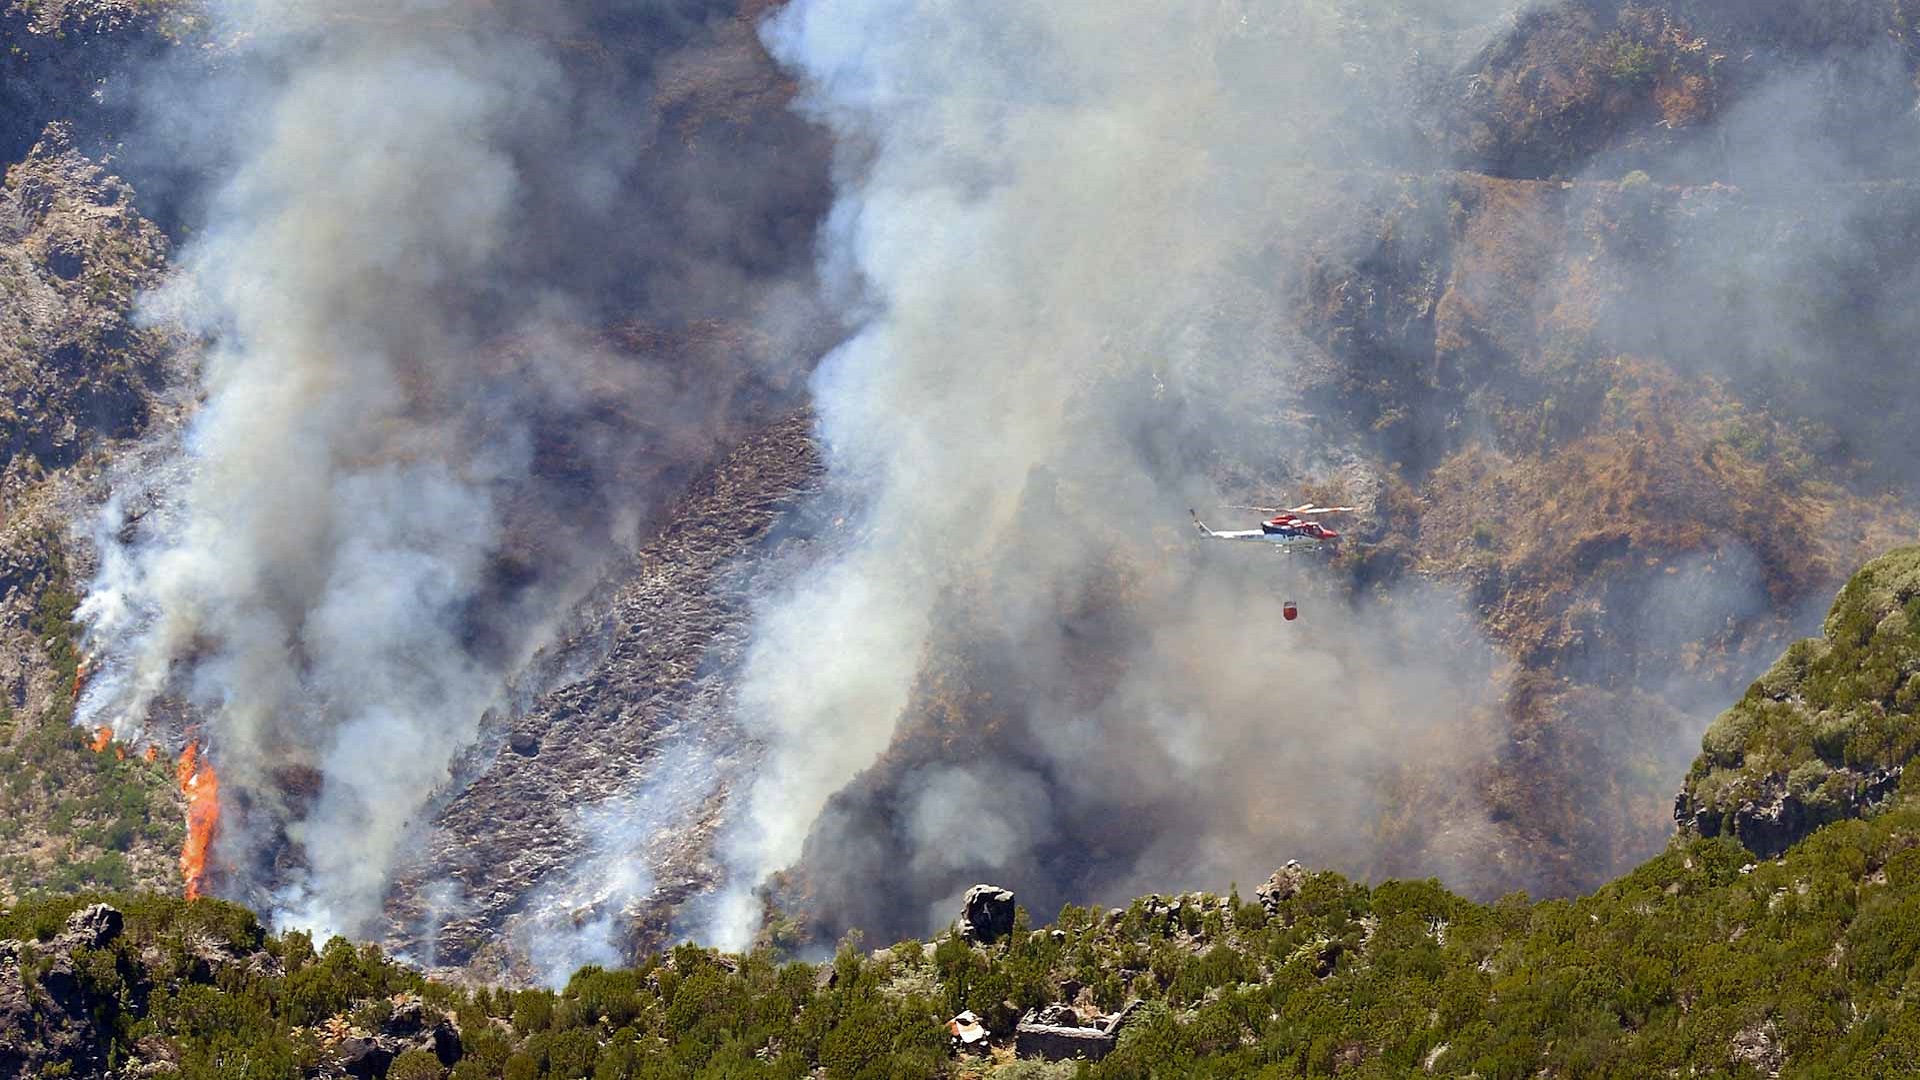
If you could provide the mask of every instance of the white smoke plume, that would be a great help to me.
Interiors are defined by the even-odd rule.
[[[636,911],[645,910],[656,894],[658,874],[676,834],[712,794],[718,776],[711,752],[695,742],[664,746],[633,785],[635,791],[579,808],[576,827],[580,835],[589,839],[589,850],[564,876],[545,884],[526,906],[525,916],[516,933],[541,981],[558,989],[583,966],[618,967],[627,957],[625,931]]]
[[[379,913],[395,857],[506,683],[576,593],[651,511],[646,463],[700,460],[721,436],[730,394],[749,378],[757,354],[792,364],[789,339],[659,357],[621,353],[594,337],[598,326],[674,305],[687,321],[717,314],[792,329],[807,322],[774,272],[676,250],[675,228],[696,230],[714,251],[730,241],[699,199],[720,199],[692,161],[652,187],[664,205],[637,205],[636,161],[664,122],[650,107],[646,45],[696,33],[705,23],[665,4],[311,4],[298,0],[235,0],[212,13],[244,76],[219,81],[217,99],[188,97],[177,107],[229,118],[232,135],[211,166],[226,169],[171,287],[148,307],[209,341],[201,372],[204,402],[152,497],[164,505],[122,544],[117,501],[106,523],[100,574],[81,613],[103,668],[82,704],[82,718],[136,736],[159,710],[182,705],[199,717],[230,797],[217,852],[230,884],[289,924],[363,933]],[[644,25],[637,56],[580,55],[575,31],[616,42],[624,21]]]
[[[1314,200],[1331,181],[1311,167],[1405,159],[1407,134],[1347,121],[1359,93],[1391,81],[1350,62],[1342,47],[1371,32],[1329,5],[1217,3],[798,0],[772,16],[763,33],[776,55],[804,78],[803,104],[842,140],[840,192],[823,261],[863,325],[814,378],[821,433],[837,480],[866,499],[861,543],[836,565],[767,605],[743,678],[742,709],[769,747],[729,850],[733,887],[709,935],[740,947],[755,931],[760,881],[806,854],[820,877],[870,882],[901,865],[859,850],[862,796],[845,790],[892,745],[905,710],[942,696],[941,662],[989,665],[992,699],[964,703],[995,735],[976,769],[922,771],[902,804],[868,810],[905,828],[908,869],[1007,873],[1076,855],[1050,850],[1056,820],[1102,808],[1136,844],[1078,883],[1094,889],[1193,883],[1272,864],[1282,842],[1354,833],[1353,799],[1430,734],[1444,709],[1467,713],[1486,691],[1489,660],[1446,597],[1407,603],[1427,619],[1353,612],[1310,586],[1313,569],[1256,551],[1200,552],[1184,529],[1187,506],[1220,501],[1213,465],[1253,461],[1272,499],[1305,472],[1329,475],[1339,460],[1286,420],[1294,355],[1269,253],[1312,238]],[[1413,15],[1449,29],[1498,14],[1497,5],[1428,5]],[[1314,595],[1313,623],[1289,626],[1277,614],[1283,592]],[[839,925],[902,925],[899,913],[835,911]],[[1251,827],[1171,813],[1179,805],[1262,818]],[[1412,643],[1395,628],[1413,623],[1431,634]]]
[[[407,822],[473,729],[492,691],[459,644],[459,604],[473,593],[497,539],[490,481],[526,469],[526,447],[507,439],[476,461],[450,460],[443,447],[421,444],[419,386],[455,387],[477,342],[460,327],[425,318],[445,292],[484,272],[507,238],[516,192],[515,171],[485,135],[518,100],[540,92],[553,73],[535,56],[510,64],[406,45],[359,51],[294,75],[264,123],[264,146],[224,191],[214,218],[243,224],[199,240],[188,252],[183,290],[169,308],[199,332],[220,334],[204,365],[208,403],[189,437],[196,467],[182,494],[182,531],[120,566],[131,578],[100,583],[87,610],[104,641],[132,629],[126,697],[111,703],[115,718],[143,718],[179,659],[208,639],[216,651],[195,676],[220,711],[215,732],[222,761],[241,776],[266,770],[293,745],[330,779],[313,814],[293,837],[306,848],[312,871],[284,901],[294,922],[324,929],[356,928],[377,909],[384,870]],[[109,600],[147,617],[136,630],[103,617]],[[408,107],[394,108],[394,82],[407,86]]]

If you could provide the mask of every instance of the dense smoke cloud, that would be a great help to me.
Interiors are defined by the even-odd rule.
[[[768,742],[760,778],[736,808],[731,894],[708,934],[742,945],[759,915],[753,886],[803,855],[822,923],[915,932],[941,917],[931,905],[986,873],[1040,888],[1039,902],[1261,876],[1285,849],[1335,858],[1360,847],[1370,804],[1408,750],[1484,701],[1492,660],[1446,593],[1400,597],[1391,616],[1313,589],[1314,566],[1258,549],[1202,550],[1184,530],[1187,506],[1218,504],[1223,466],[1275,500],[1348,461],[1287,421],[1298,366],[1270,252],[1295,249],[1315,231],[1312,167],[1421,160],[1429,151],[1386,105],[1408,89],[1404,71],[1382,71],[1365,22],[1309,5],[970,4],[820,0],[789,5],[766,24],[773,51],[807,81],[803,105],[840,135],[843,173],[824,264],[866,322],[815,376],[821,433],[838,483],[862,493],[861,540],[834,565],[768,604],[742,678],[742,713]],[[908,712],[922,719],[946,706],[971,716],[982,739],[879,790],[850,784],[889,750]],[[1451,30],[1498,13],[1434,7],[1417,28]],[[1310,623],[1285,624],[1279,601],[1310,593]],[[1461,734],[1431,762],[1470,760],[1473,737]]]
[[[822,431],[839,484],[862,495],[859,541],[829,570],[766,605],[741,697],[769,746],[760,781],[741,802],[720,941],[744,943],[761,911],[755,884],[797,862],[791,895],[825,928],[916,934],[951,917],[954,893],[983,877],[1021,887],[1035,906],[1254,878],[1290,854],[1369,874],[1439,873],[1475,893],[1582,889],[1643,858],[1666,833],[1665,797],[1715,710],[1819,617],[1834,579],[1887,528],[1865,502],[1829,521],[1817,479],[1911,487],[1910,325],[1912,193],[1914,151],[1913,48],[1866,10],[1830,16],[1814,6],[1552,4],[1524,15],[1493,5],[1217,5],[1171,13],[1150,4],[1013,6],[813,1],[776,14],[765,36],[807,86],[802,104],[841,137],[841,189],[824,263],[863,328],[816,376]],[[1575,572],[1564,612],[1507,613],[1539,635],[1505,642],[1526,677],[1513,682],[1446,589],[1314,597],[1310,627],[1283,626],[1270,611],[1317,573],[1184,545],[1170,525],[1190,502],[1273,501],[1316,478],[1361,501],[1380,496],[1382,457],[1417,475],[1480,443],[1491,463],[1552,460],[1555,441],[1597,432],[1595,468],[1633,470],[1621,429],[1652,423],[1669,459],[1641,498],[1633,555],[1540,555],[1533,572]],[[1772,491],[1715,462],[1760,452],[1780,479]],[[1610,66],[1614,50],[1645,41],[1651,75]],[[1441,165],[1585,184],[1528,184],[1434,171]],[[1782,532],[1754,525],[1768,513],[1811,513]],[[1616,358],[1658,357],[1660,375]]]
[[[230,796],[217,850],[226,886],[294,924],[363,932],[379,912],[395,858],[511,677],[608,557],[628,546],[659,495],[802,371],[812,319],[803,278],[781,259],[780,229],[807,231],[807,149],[741,138],[730,161],[706,161],[676,124],[693,122],[658,87],[677,63],[720,64],[719,34],[746,29],[720,4],[327,4],[255,0],[217,8],[218,35],[242,34],[227,77],[177,102],[178,110],[224,121],[232,137],[203,149],[224,170],[172,288],[148,301],[153,314],[204,336],[203,405],[182,437],[174,466],[127,480],[104,525],[102,567],[82,613],[103,666],[82,706],[83,718],[134,736],[160,715],[198,715]],[[731,171],[786,151],[787,164],[742,176]],[[758,328],[754,335],[713,331],[715,320]],[[148,515],[123,533],[123,511]]]
[[[364,930],[420,821],[440,808],[452,763],[561,613],[714,446],[797,397],[820,333],[803,262],[821,218],[820,290],[855,329],[810,383],[829,473],[808,568],[757,596],[755,640],[728,699],[756,746],[663,755],[573,822],[578,865],[516,899],[524,948],[548,980],[631,941],[610,911],[659,913],[652,839],[692,805],[728,800],[724,890],[682,913],[682,929],[724,945],[750,940],[774,871],[825,931],[924,932],[979,878],[1017,886],[1031,907],[1256,880],[1289,856],[1374,876],[1438,873],[1469,891],[1572,891],[1640,858],[1667,833],[1661,803],[1714,709],[1816,613],[1861,528],[1820,520],[1817,555],[1799,558],[1791,530],[1754,526],[1757,505],[1793,512],[1817,502],[1809,487],[1765,504],[1703,476],[1661,469],[1628,555],[1510,557],[1500,573],[1575,572],[1554,612],[1495,610],[1536,583],[1461,568],[1452,586],[1418,584],[1407,537],[1443,531],[1489,489],[1409,494],[1464,448],[1545,471],[1588,430],[1687,451],[1671,416],[1725,422],[1734,399],[1775,418],[1731,437],[1806,480],[1911,478],[1910,340],[1911,234],[1913,150],[1912,53],[1866,16],[1811,20],[1812,5],[1698,5],[1698,26],[1601,0],[1535,7],[1471,0],[1378,4],[796,0],[763,23],[764,39],[802,86],[800,112],[838,140],[832,209],[801,120],[702,149],[691,129],[779,110],[786,87],[740,47],[751,23],[720,0],[310,6],[279,0],[225,6],[221,27],[254,35],[226,73],[169,112],[217,183],[176,287],[149,305],[205,337],[205,405],[166,467],[129,478],[101,529],[102,569],[86,611],[103,662],[82,714],[122,729],[199,715],[232,798],[219,852],[229,889],[302,924]],[[1339,566],[1195,539],[1185,509],[1317,496],[1368,506],[1356,528],[1395,550]],[[1623,33],[1679,53],[1671,86],[1611,81],[1604,54]],[[428,923],[457,917],[460,888],[426,884]]]

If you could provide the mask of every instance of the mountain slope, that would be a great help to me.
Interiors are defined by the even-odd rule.
[[[1143,417],[1245,435],[1195,447],[1155,432],[1153,452],[1195,452],[1205,483],[1236,501],[1266,502],[1292,489],[1370,510],[1308,617],[1412,625],[1419,597],[1457,594],[1464,616],[1446,635],[1489,642],[1494,657],[1446,732],[1475,757],[1437,756],[1342,780],[1379,802],[1324,859],[1363,879],[1434,874],[1480,900],[1516,888],[1569,897],[1594,889],[1665,843],[1672,781],[1711,713],[1811,622],[1846,568],[1916,530],[1906,459],[1916,412],[1904,389],[1918,209],[1899,125],[1912,109],[1913,40],[1898,3],[1576,3],[1541,4],[1456,69],[1433,60],[1466,27],[1439,16],[1339,21],[1334,33],[1371,61],[1351,79],[1384,86],[1405,66],[1427,97],[1358,94],[1320,128],[1415,131],[1398,156],[1367,157],[1370,139],[1262,183],[1308,190],[1324,235],[1260,238],[1220,304],[1257,311],[1273,361]],[[783,537],[808,538],[836,508],[790,501],[819,465],[797,414],[806,373],[833,333],[815,327],[769,380],[672,380],[690,411],[725,417],[691,436],[645,431],[631,386],[595,387],[539,423],[543,502],[518,525],[493,582],[507,596],[554,555],[553,536],[620,528],[571,504],[596,439],[632,446],[635,460],[592,483],[661,500],[576,620],[596,630],[539,657],[424,815],[386,910],[391,944],[422,961],[485,959],[524,973],[515,931],[536,914],[619,956],[658,942],[680,905],[713,885],[722,788],[701,792],[645,886],[600,877],[641,845],[577,805],[621,804],[677,759],[656,738],[705,718],[740,769],[757,753],[724,718],[754,600],[799,566],[760,560]],[[8,809],[31,824],[0,843],[12,890],[119,884],[113,844],[137,821],[124,869],[142,886],[168,880],[181,807],[164,770],[90,756],[62,726],[78,655],[59,629],[90,566],[100,478],[157,450],[127,441],[193,407],[166,397],[175,345],[130,319],[134,296],[158,281],[168,246],[109,168],[80,154],[125,132],[131,62],[167,48],[181,5],[76,0],[9,7],[8,132],[19,157],[51,118],[70,120],[14,171],[0,225],[12,285],[0,303],[17,332],[0,343],[6,450],[0,672],[16,722],[7,734],[31,785]],[[1187,582],[1118,564],[1079,594],[1050,598],[1071,647],[1068,693],[1026,680],[1027,643],[1001,641],[994,595],[962,595],[892,746],[818,827],[814,851],[851,850],[865,862],[814,857],[799,876],[819,932],[921,933],[954,890],[1003,866],[958,855],[910,873],[911,806],[924,778],[948,766],[1048,763],[1036,747],[1063,702],[1073,714],[1126,688],[1117,629]],[[663,134],[632,167],[630,200],[687,217],[647,249],[651,273],[608,272],[607,319],[627,318],[636,288],[678,279],[681,250],[721,249],[750,269],[799,273],[829,200],[826,139],[787,110],[794,88],[753,36],[760,1],[671,4],[672,54],[649,53],[654,15],[612,4],[564,54],[648,89],[635,111]],[[1210,819],[1178,785],[1157,804],[1118,784],[1059,812],[1021,892],[1047,906],[1194,882],[1170,873],[1138,886],[1137,859],[1153,843],[1187,850]],[[1884,792],[1891,776],[1847,748],[1798,758],[1744,745],[1689,787],[1707,801],[1682,815],[1760,842],[1767,816],[1807,815],[1788,835]],[[712,355],[728,373],[759,349],[751,330],[677,311],[599,333],[672,375]],[[1278,813],[1260,787],[1211,819],[1246,823],[1259,859],[1329,835],[1306,815]],[[1074,536],[1103,520],[1108,492],[1057,474],[1035,516]],[[1268,59],[1289,49],[1286,27],[1259,21],[1233,47]],[[1194,715],[1264,715],[1272,686],[1243,698],[1200,699]],[[602,268],[563,245],[542,268],[600,283]],[[778,450],[759,481],[708,483],[765,447]],[[1308,431],[1319,456],[1272,453],[1278,427]],[[515,382],[512,345],[477,362],[491,380]],[[470,4],[460,11],[539,22],[537,6]],[[265,903],[276,867],[235,867],[257,901]],[[314,772],[294,769],[269,796],[312,797]],[[765,189],[707,191],[708,174],[769,179]],[[1183,503],[1152,524],[1173,546]],[[1300,580],[1273,574],[1261,586],[1280,601]],[[145,792],[144,809],[122,807],[122,785]],[[41,837],[43,820],[86,836]]]
[[[120,897],[110,912],[73,898],[21,905],[1,917],[0,1003],[1,1077],[65,1068],[74,1076],[167,1075],[478,1077],[1358,1076],[1440,1075],[1497,1078],[1694,1074],[1884,1076],[1920,1068],[1920,1016],[1905,988],[1920,954],[1920,799],[1903,784],[1868,819],[1832,822],[1771,861],[1757,862],[1732,838],[1680,837],[1668,851],[1586,898],[1533,903],[1518,895],[1482,906],[1428,882],[1385,881],[1371,887],[1289,864],[1249,898],[1198,894],[1140,899],[1123,909],[1064,908],[1050,929],[1031,930],[1024,911],[999,942],[979,945],[958,934],[866,953],[852,937],[828,965],[784,963],[766,950],[739,958],[685,946],[626,971],[585,968],[561,991],[506,992],[432,983],[369,948],[265,935],[246,912],[219,902]],[[1903,617],[1919,548],[1893,554],[1857,575],[1833,608],[1830,646],[1795,646],[1780,669],[1804,671],[1790,700],[1809,715],[1856,706],[1860,686],[1884,682],[1883,649],[1912,637]],[[1024,1013],[1058,1001],[1050,1022],[1069,1024],[1134,1003],[1110,1056],[1077,1072],[1014,1062],[1013,1028]],[[945,1017],[968,1008],[992,1034],[981,1047],[948,1059]],[[1818,732],[1779,726],[1771,750],[1793,759]],[[1891,602],[1883,641],[1865,619]],[[1781,689],[1769,675],[1742,708]],[[1896,701],[1888,715],[1911,721],[1912,701]]]
[[[88,566],[69,539],[86,506],[101,496],[101,475],[113,456],[179,408],[162,397],[184,359],[169,336],[133,319],[134,297],[159,281],[169,245],[157,227],[137,211],[127,182],[74,148],[68,128],[53,124],[24,160],[8,169],[0,197],[0,284],[6,328],[0,334],[0,629],[0,762],[8,775],[0,799],[0,896],[81,887],[164,888],[176,881],[183,803],[174,787],[173,762],[127,758],[127,747],[88,749],[92,735],[72,728],[72,702],[79,684],[79,628],[72,620]]]

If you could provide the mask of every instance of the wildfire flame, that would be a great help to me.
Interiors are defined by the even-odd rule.
[[[96,753],[103,753],[113,741],[113,729],[103,726],[98,729],[94,737],[89,744],[89,748]]]
[[[76,667],[72,685],[72,699],[77,703],[81,697],[88,681],[94,672],[95,666],[92,657],[82,657]]]
[[[210,762],[202,758],[197,742],[189,741],[177,765],[178,784],[188,802],[187,818],[188,834],[180,859],[186,899],[198,899],[206,867],[208,851],[218,820],[219,813],[217,776]]]

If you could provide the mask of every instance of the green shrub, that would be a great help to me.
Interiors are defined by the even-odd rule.
[[[1618,84],[1636,86],[1651,81],[1655,73],[1659,54],[1655,48],[1617,32],[1604,39],[1599,48],[1600,63],[1609,76]]]
[[[387,1080],[439,1080],[446,1075],[446,1071],[436,1056],[429,1051],[416,1049],[405,1052],[394,1059],[387,1074]]]

